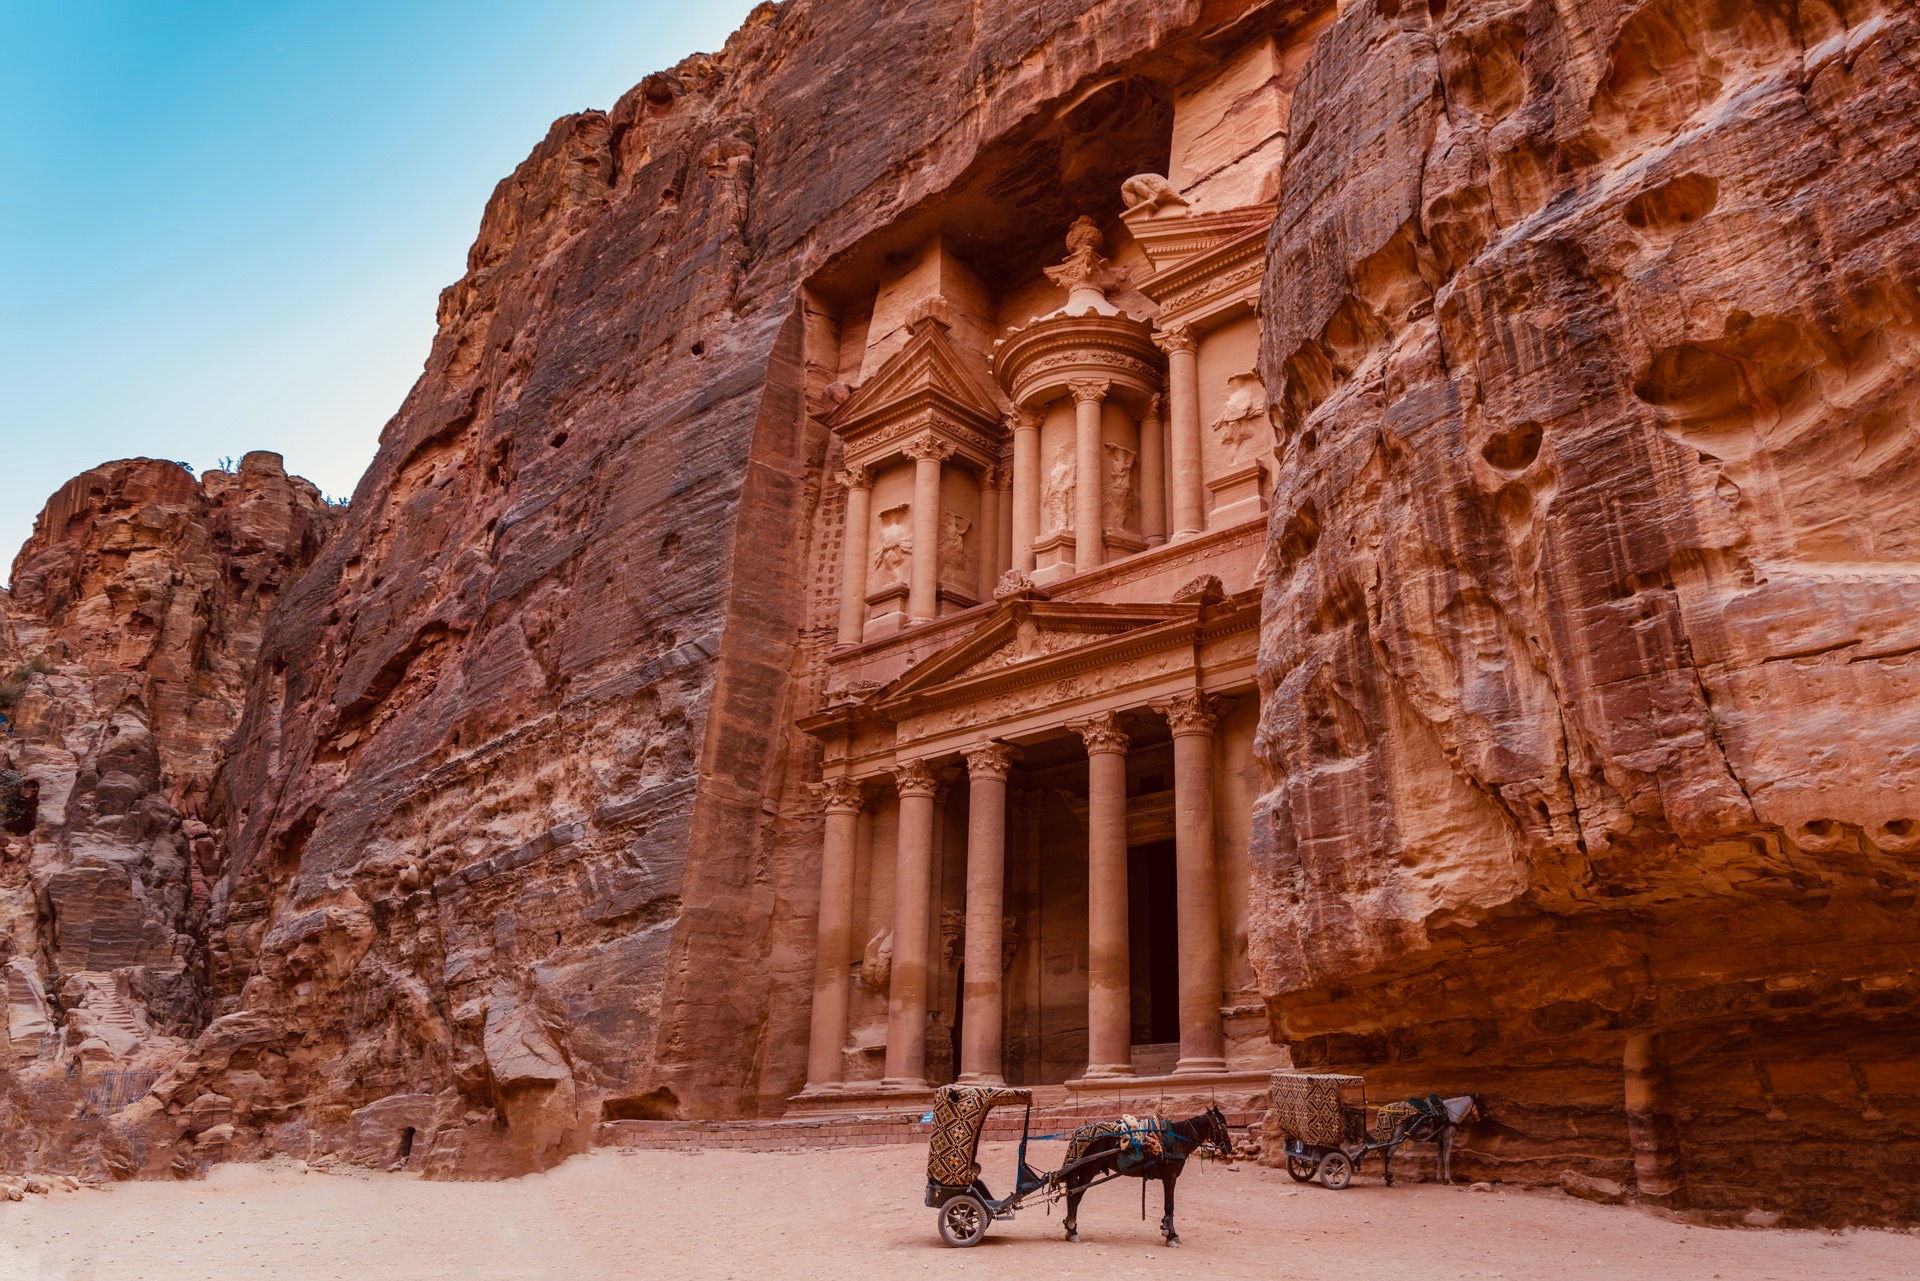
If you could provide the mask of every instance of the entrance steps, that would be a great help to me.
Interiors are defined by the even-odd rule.
[[[785,1151],[927,1143],[932,1126],[920,1119],[931,1107],[931,1093],[901,1098],[891,1105],[868,1104],[844,1111],[759,1120],[626,1120],[601,1122],[595,1129],[595,1146],[647,1150],[712,1150]],[[1127,1113],[1145,1118],[1158,1106],[1162,1116],[1178,1120],[1202,1110],[1210,1101],[1218,1104],[1233,1128],[1259,1127],[1266,1109],[1264,1075],[1251,1090],[1236,1082],[1230,1088],[1183,1080],[1170,1089],[1166,1077],[1151,1082],[1153,1089],[1089,1093],[1058,1085],[1033,1087],[1032,1133],[1058,1133]],[[1021,1133],[1024,1108],[1007,1105],[992,1111],[982,1135],[985,1141],[1017,1140]]]

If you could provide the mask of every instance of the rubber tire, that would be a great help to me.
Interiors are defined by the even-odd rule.
[[[937,1211],[938,1230],[943,1240],[949,1247],[963,1248],[976,1245],[983,1239],[992,1220],[991,1212],[980,1199],[969,1193],[963,1193],[943,1203]]]
[[[1317,1173],[1322,1184],[1332,1190],[1340,1190],[1349,1186],[1353,1176],[1353,1162],[1344,1152],[1336,1151],[1326,1154],[1320,1161]]]
[[[1310,1158],[1289,1155],[1286,1159],[1287,1174],[1296,1182],[1307,1183],[1312,1181],[1317,1171],[1317,1163]]]

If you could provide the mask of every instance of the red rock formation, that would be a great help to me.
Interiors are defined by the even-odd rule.
[[[1423,4],[1370,0],[1347,6],[1304,74],[1267,278],[1264,370],[1284,425],[1263,638],[1265,795],[1254,838],[1255,953],[1274,1026],[1301,1062],[1365,1070],[1387,1089],[1485,1090],[1496,1124],[1476,1139],[1482,1169],[1549,1180],[1563,1167],[1630,1183],[1649,1202],[1822,1221],[1914,1218],[1920,1114],[1914,1015],[1920,794],[1913,602],[1920,578],[1915,402],[1920,396],[1920,13],[1896,1]]]
[[[1252,948],[1273,1031],[1303,1064],[1365,1069],[1377,1091],[1479,1090],[1493,1117],[1462,1145],[1461,1169],[1590,1189],[1616,1182],[1653,1203],[1826,1221],[1913,1217],[1906,1167],[1920,1154],[1920,1083],[1912,1070],[1916,811],[1912,677],[1916,308],[1916,17],[1896,0],[1352,2],[1322,38],[1296,90],[1266,277],[1264,375],[1284,430],[1267,587],[1262,752],[1269,774],[1252,853]],[[28,1036],[49,1036],[60,1012],[17,961],[101,944],[125,984],[74,988],[108,1045],[122,1011],[185,1028],[202,992],[156,999],[205,941],[212,1023],[131,1120],[203,1152],[341,1154],[444,1173],[524,1171],[578,1148],[600,1118],[766,1113],[804,1080],[820,828],[804,790],[818,763],[793,721],[811,707],[834,630],[833,506],[818,415],[846,393],[808,338],[836,324],[828,295],[931,236],[992,261],[1037,269],[1075,213],[1103,209],[1167,147],[1170,90],[1254,36],[1325,20],[1328,4],[1249,0],[938,0],[912,5],[797,0],[758,9],[724,51],[649,77],[611,110],[564,118],[491,200],[422,378],[390,426],[340,533],[276,606],[228,760],[206,790],[254,644],[212,644],[248,592],[166,572],[191,482],[153,463],[110,483],[111,513],[76,490],[22,564],[0,642],[25,661],[56,633],[85,638],[96,667],[23,675],[22,722],[52,744],[59,693],[99,726],[67,767],[34,766],[74,891],[6,974]],[[291,493],[257,560],[186,559],[240,585],[287,581],[325,516]],[[213,874],[199,932],[192,868]]]
[[[1111,0],[876,5],[798,1],[758,9],[722,52],[649,77],[610,110],[565,118],[489,202],[465,277],[441,296],[439,333],[423,377],[388,429],[341,536],[283,604],[223,787],[236,853],[211,918],[217,1018],[161,1101],[178,1117],[202,1091],[229,1101],[238,1152],[369,1147],[434,1169],[523,1169],[571,1150],[600,1118],[752,1113],[776,1107],[803,1082],[819,827],[803,788],[818,766],[791,723],[812,701],[810,656],[831,640],[830,593],[805,580],[826,435],[806,413],[836,374],[804,365],[805,280],[977,209],[970,236],[1050,256],[1072,214],[1117,197],[1143,152],[1127,121],[1167,122],[1164,107],[1112,72],[1153,62],[1172,79],[1213,57],[1203,39],[1239,22],[1277,23],[1297,5]]]
[[[274,600],[317,551],[336,518],[313,485],[285,474],[276,454],[253,453],[233,473],[209,471],[199,481],[176,463],[142,459],[108,464],[78,476],[52,497],[13,566],[11,592],[0,598],[0,706],[11,722],[0,755],[18,802],[0,839],[0,953],[8,1017],[0,1026],[0,1064],[37,1090],[42,1067],[63,1079],[76,1071],[97,1091],[130,1074],[152,1074],[177,1059],[205,1021],[205,956],[198,937],[210,880],[219,873],[219,831],[208,823],[211,784],[235,724]],[[57,1142],[63,1132],[41,1127],[38,1138]]]

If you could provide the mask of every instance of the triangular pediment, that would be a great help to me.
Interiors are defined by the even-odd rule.
[[[1179,603],[1126,605],[1069,603],[1019,598],[1005,602],[965,638],[914,665],[887,688],[880,701],[891,703],[943,687],[958,685],[1030,666],[1037,667],[1075,651],[1096,649],[1120,637],[1171,624],[1190,622],[1197,617],[1197,606]]]
[[[1122,216],[1133,239],[1146,255],[1156,276],[1163,276],[1245,237],[1264,236],[1275,218],[1276,205],[1262,204],[1204,213],[1192,212],[1180,207],[1133,211]]]
[[[908,341],[834,411],[827,424],[841,436],[850,436],[934,401],[963,418],[985,426],[998,427],[1004,405],[984,357],[956,346],[949,337],[946,324],[934,317],[924,317],[913,324]]]

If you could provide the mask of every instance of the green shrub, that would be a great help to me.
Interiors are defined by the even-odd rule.
[[[38,674],[50,674],[56,670],[55,664],[46,654],[42,653],[16,665],[4,680],[0,680],[0,713],[10,713],[17,704],[32,676]]]

